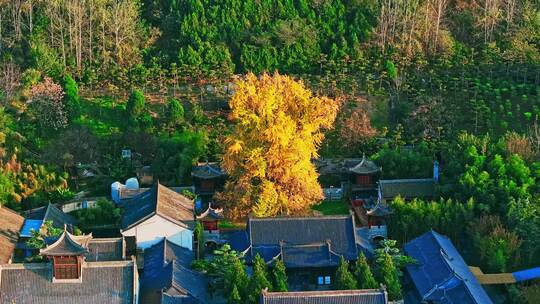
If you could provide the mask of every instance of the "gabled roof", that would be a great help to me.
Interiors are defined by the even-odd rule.
[[[187,249],[179,246],[163,238],[162,240],[144,251],[144,266],[145,272],[142,281],[148,283],[152,283],[152,281],[156,281],[158,277],[164,274],[161,269],[174,260],[179,261],[183,266],[189,267],[194,258],[194,253]]]
[[[342,216],[306,217],[252,218],[248,219],[247,231],[251,249],[248,253],[254,255],[258,252],[267,262],[280,253],[282,244],[287,244],[284,247],[294,261],[290,260],[292,265],[301,264],[305,267],[317,267],[320,263],[331,261],[333,259],[326,259],[326,255],[320,252],[332,253],[338,256],[342,255],[349,260],[355,260],[358,252],[356,242],[354,218],[351,214]],[[312,255],[314,250],[321,254]],[[316,256],[324,259],[315,261]]]
[[[8,263],[11,258],[19,237],[19,232],[24,222],[24,218],[14,211],[0,205],[0,264]]]
[[[172,263],[172,271],[170,287],[163,291],[162,296],[162,303],[206,303],[206,293],[207,281],[204,275],[196,272],[184,266],[178,261],[174,260]]]
[[[160,242],[145,250],[144,255],[144,274],[141,281],[141,302],[145,303],[159,302],[155,297],[157,294],[161,299],[161,303],[202,303],[206,297],[206,281],[202,275],[189,269],[190,265],[194,258],[194,253],[163,238]]]
[[[0,303],[50,304],[72,304],[95,303],[120,304],[134,304],[134,292],[137,288],[136,281],[137,275],[134,261],[117,261],[115,262],[96,262],[82,263],[81,283],[52,283],[53,270],[50,263],[17,264],[0,265]]]
[[[406,179],[384,180],[379,180],[379,189],[380,189],[382,198],[387,199],[391,199],[400,196],[406,199],[418,198],[422,198],[433,197],[435,194],[435,187],[436,183],[433,178],[427,178],[423,179]]]
[[[52,244],[43,249],[40,250],[40,254],[44,256],[68,256],[83,255],[89,251],[85,247],[75,240],[75,237],[65,230],[64,231],[58,240],[57,240]],[[85,238],[79,238],[80,241],[87,242]]]
[[[54,228],[63,228],[65,224],[71,229],[72,226],[77,224],[77,220],[71,216],[65,213],[59,209],[53,204],[50,203],[46,206],[42,207],[31,210],[26,214],[26,218],[34,220],[51,221]]]
[[[224,176],[225,174],[220,167],[218,163],[214,162],[207,162],[205,163],[199,163],[196,167],[195,165],[192,169],[191,175],[194,177],[202,179],[207,179],[218,178]]]
[[[452,243],[448,238],[433,231],[430,231],[404,245],[404,249],[405,253],[415,259],[418,263],[412,265],[408,265],[407,269],[422,300],[429,301],[436,303],[487,304],[493,303]]]
[[[87,247],[88,251],[85,255],[87,261],[115,261],[124,260],[126,257],[126,245],[122,236],[117,238],[94,238],[89,241]]]
[[[260,304],[320,304],[324,303],[341,304],[384,304],[388,303],[388,298],[385,290],[371,289],[366,289],[364,290],[346,290],[324,291],[311,291],[289,292],[269,292],[265,290],[261,295]]]
[[[377,166],[373,161],[367,159],[364,155],[361,161],[353,167],[348,170],[356,174],[373,174],[377,173],[381,171],[381,167]]]
[[[159,300],[162,290],[170,287],[172,278],[172,262],[176,261],[188,269],[195,257],[193,252],[185,248],[179,246],[163,238],[161,241],[151,247],[147,248],[144,252],[144,272],[141,281],[141,303],[153,303]]]
[[[319,267],[337,266],[339,262],[339,255],[332,251],[331,246],[327,242],[323,243],[318,243],[302,245],[292,245],[282,244],[280,252],[281,258],[287,268]]]
[[[185,196],[174,191],[158,183],[152,187],[152,188],[129,199],[122,200],[121,205],[124,209],[121,221],[122,230],[126,230],[133,227],[154,215],[159,215],[175,223],[185,226],[189,226],[193,224],[194,220],[194,202]]]

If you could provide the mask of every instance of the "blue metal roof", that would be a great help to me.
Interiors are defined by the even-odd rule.
[[[540,278],[540,267],[535,267],[537,268],[533,268],[525,270],[514,272],[513,275],[517,282],[519,282],[533,279]]]
[[[404,247],[405,253],[415,259],[418,263],[407,266],[407,270],[411,277],[422,300],[435,303],[488,304],[492,304],[491,300],[457,250],[448,238],[433,231],[430,231],[415,239],[407,243]]]
[[[32,233],[31,232],[32,230],[37,231],[39,231],[42,225],[43,221],[43,220],[26,219],[20,232],[20,236],[23,237],[32,237]]]

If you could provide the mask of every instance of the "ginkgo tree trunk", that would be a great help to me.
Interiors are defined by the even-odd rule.
[[[317,179],[318,175],[311,160],[317,156],[317,151],[324,137],[323,130],[332,127],[338,108],[337,102],[329,98],[315,96],[300,82],[290,77],[276,73],[272,75],[264,74],[259,77],[250,73],[244,79],[237,82],[235,93],[230,101],[231,118],[235,125],[233,131],[226,139],[222,165],[229,177],[223,192],[218,194],[218,198],[225,202],[230,215],[235,218],[245,217],[251,214],[258,217],[304,213],[312,205],[320,201],[324,195]]]

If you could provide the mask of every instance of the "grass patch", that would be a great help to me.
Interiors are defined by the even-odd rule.
[[[90,98],[81,100],[81,116],[75,122],[90,129],[95,135],[102,137],[110,136],[121,132],[121,129],[125,127],[124,111],[123,106],[118,104],[111,98]]]
[[[349,204],[345,201],[341,200],[339,201],[323,201],[320,203],[316,205],[312,206],[312,209],[316,211],[320,212],[324,215],[340,215],[349,214]]]
[[[221,229],[241,229],[245,228],[245,226],[226,220],[220,220],[218,224],[218,228]]]
[[[101,121],[90,118],[86,116],[80,116],[75,122],[90,129],[92,133],[99,137],[107,137],[116,134],[120,133],[120,127],[116,126],[112,126]]]

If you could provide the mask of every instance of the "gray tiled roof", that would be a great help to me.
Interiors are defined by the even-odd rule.
[[[62,235],[52,244],[43,249],[40,250],[40,254],[46,256],[66,256],[81,255],[87,252],[87,249],[73,239],[70,234],[65,230]]]
[[[147,191],[139,194],[134,197],[128,199],[122,200],[121,205],[124,209],[121,221],[121,225],[123,230],[129,229],[156,214],[160,215],[174,222],[184,224],[188,226],[192,226],[194,222],[194,204],[192,200],[158,183]]]
[[[199,287],[197,295],[201,295],[200,286],[205,286],[204,283],[192,286],[193,282],[197,282],[204,279],[201,274],[191,271],[189,268],[194,258],[194,253],[167,240],[164,239],[144,251],[144,273],[141,282],[141,302],[156,303],[155,294],[163,296],[162,303],[200,303],[195,301],[195,296],[188,295]],[[179,281],[175,288],[173,282],[175,280]],[[162,294],[163,289],[167,289],[167,293]],[[206,294],[203,287],[202,297]],[[179,269],[186,269],[181,274]],[[186,286],[181,284],[189,284]]]
[[[247,230],[251,245],[255,252],[259,252],[258,248],[265,248],[264,252],[275,252],[267,249],[273,246],[276,247],[279,253],[280,242],[285,242],[288,246],[299,245],[305,245],[329,242],[331,251],[337,255],[343,255],[346,259],[351,260],[356,259],[358,251],[357,250],[354,228],[354,219],[352,215],[346,215],[342,216],[306,217],[251,218],[248,221]],[[300,259],[307,260],[299,256],[301,247],[296,247],[295,252]],[[270,258],[261,253],[266,261]]]
[[[385,304],[389,302],[385,290],[369,289],[367,290],[347,290],[325,291],[313,291],[291,292],[268,292],[264,291],[260,300],[260,304],[330,304]]]
[[[173,261],[172,276],[169,288],[163,292],[163,298],[168,298],[168,301],[181,299],[183,301],[181,302],[176,301],[168,303],[207,303],[206,296],[207,281],[204,275],[193,271],[185,267],[179,262],[175,260]]]
[[[87,261],[117,261],[125,259],[125,246],[122,237],[118,238],[94,239],[89,241],[88,248],[88,252],[85,256]]]
[[[66,234],[77,246],[66,242],[68,241],[63,241],[61,247],[63,246],[61,254],[46,254],[52,250],[52,246],[62,238],[64,234],[60,235],[60,237],[53,238],[49,238],[50,244],[47,248],[42,250],[43,255],[67,255],[65,246],[73,247],[78,250],[82,248],[83,250],[77,253],[85,255],[85,260],[89,262],[106,261],[118,261],[125,260],[126,255],[126,242],[124,241],[124,237],[112,238],[93,238],[92,234],[75,236],[68,233]],[[57,252],[60,248],[53,249]]]
[[[359,174],[373,174],[381,171],[381,167],[377,166],[373,161],[369,160],[364,156],[360,162],[358,164],[351,168],[349,170],[354,173]]]
[[[379,185],[382,197],[386,199],[391,199],[400,196],[407,199],[417,198],[427,198],[435,196],[435,186],[436,184],[434,178],[426,178],[424,179],[407,179],[385,180],[379,180]]]
[[[218,163],[214,162],[209,162],[211,163],[201,163],[194,167],[193,168],[191,174],[194,177],[205,179],[217,178],[221,177],[225,174],[220,167]]]
[[[339,259],[339,255],[332,252],[330,247],[325,243],[318,244],[285,246],[281,247],[282,260],[287,268],[316,267],[325,267],[338,265]]]
[[[196,299],[187,295],[181,294],[176,294],[172,295],[172,294],[163,293],[162,296],[161,300],[161,304],[199,304],[200,302]]]
[[[87,263],[82,269],[82,283],[52,283],[52,265],[47,263],[33,264],[13,264],[0,266],[0,304],[22,303],[29,304],[72,304],[87,303],[132,304],[134,296],[134,269],[132,261],[124,261],[120,262],[103,262]]]

